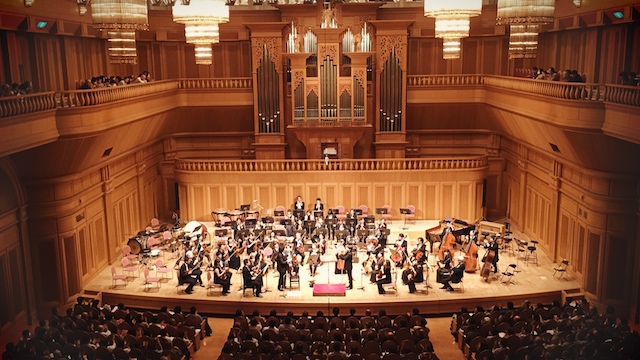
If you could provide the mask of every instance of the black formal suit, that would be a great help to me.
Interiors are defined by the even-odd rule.
[[[298,202],[294,203],[294,209],[297,210],[304,210],[305,208],[305,203],[303,202]]]
[[[254,278],[250,268],[246,266],[243,267],[243,272],[244,288],[253,288],[256,296],[260,296],[262,287],[262,275],[260,274]]]
[[[389,267],[385,267],[387,268],[383,268],[383,274],[381,278],[376,281],[378,288],[378,290],[379,294],[384,294],[385,290],[383,288],[383,284],[387,284],[392,282],[391,268]]]
[[[286,274],[288,270],[288,265],[286,257],[282,251],[279,251],[276,258],[277,266],[277,270],[279,273],[279,275],[278,290],[282,291],[286,286]]]
[[[318,204],[316,203],[313,210],[316,211],[323,211],[324,209],[324,207],[322,203]]]
[[[193,291],[193,289],[197,282],[197,280],[192,276],[190,267],[189,266],[188,262],[184,262],[180,267],[179,274],[179,285],[188,284],[187,288],[185,290],[186,293],[189,294]]]
[[[417,264],[410,268],[403,271],[402,277],[403,283],[407,285],[410,293],[414,293],[416,290],[416,283],[420,283],[424,281],[423,268],[421,265]]]
[[[353,287],[353,277],[352,273],[353,265],[353,259],[352,252],[348,249],[344,255],[339,255],[338,258],[342,260],[344,260],[344,271],[347,273],[349,281],[348,289],[354,288]]]
[[[217,266],[214,271],[214,283],[222,285],[222,294],[225,295],[229,292],[231,281],[232,273],[223,267]]]

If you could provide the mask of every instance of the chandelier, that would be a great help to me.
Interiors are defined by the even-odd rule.
[[[497,11],[497,25],[510,25],[509,59],[522,58],[536,58],[537,52],[539,26],[553,22],[555,7],[555,0],[498,0]]]
[[[482,0],[449,0],[445,1],[433,0],[424,0],[424,16],[435,17],[435,37],[443,39],[443,59],[460,59],[461,39],[469,36],[470,24],[470,17],[480,15],[482,11]]]
[[[107,31],[108,41],[109,44],[108,49],[110,63],[126,63],[133,64],[137,63],[137,55],[135,37],[135,30],[148,30],[148,26],[147,7],[146,0],[92,0],[91,3],[93,24],[95,28]]]
[[[176,2],[173,8],[173,20],[177,23],[185,24],[185,34],[186,42],[195,45],[195,52],[196,64],[203,65],[212,65],[212,50],[211,45],[219,42],[219,23],[223,23],[229,21],[229,10],[225,0],[191,0],[190,3],[182,1]]]

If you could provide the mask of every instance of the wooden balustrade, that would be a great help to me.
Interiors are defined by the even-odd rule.
[[[604,101],[617,104],[633,106],[640,107],[640,87],[636,86],[606,85],[605,93],[604,97]]]
[[[56,108],[56,103],[55,99],[56,93],[52,92],[47,92],[43,93],[40,93],[25,95],[6,97],[0,98],[0,118],[22,115],[32,113],[54,109]]]
[[[82,107],[98,105],[180,89],[189,90],[207,90],[252,89],[253,83],[251,78],[215,78],[213,79],[182,79],[158,81],[147,83],[96,89],[41,93],[23,96],[0,98],[0,118],[20,115],[58,108]],[[602,101],[631,106],[640,107],[640,87],[566,82],[536,80],[523,78],[475,74],[454,74],[450,75],[416,75],[407,77],[408,88],[455,86],[484,86],[502,89],[520,91],[560,99],[588,101]]]
[[[177,81],[173,80],[167,80],[163,81],[157,81],[141,84],[135,84],[96,89],[64,91],[57,94],[57,106],[61,108],[77,107],[94,106],[147,95],[160,93],[171,90],[177,89],[178,85]]]
[[[235,160],[231,161],[207,160],[193,160],[185,159],[176,161],[176,170],[191,172],[290,172],[313,171],[386,171],[411,170],[460,170],[479,169],[488,166],[488,161],[486,157],[474,157],[472,158],[437,159],[384,159],[332,160],[327,163],[323,160]]]
[[[476,85],[480,85],[484,84],[484,79],[485,75],[473,74],[454,74],[450,75],[423,75],[407,76],[407,87],[434,86],[452,86],[459,85],[463,86]]]
[[[252,78],[218,78],[202,79],[196,78],[198,79],[178,79],[178,87],[181,89],[251,89],[253,86]]]
[[[551,81],[499,76],[484,76],[484,85],[505,89],[521,91],[560,99],[594,101],[602,101],[604,97],[605,85],[570,82]]]

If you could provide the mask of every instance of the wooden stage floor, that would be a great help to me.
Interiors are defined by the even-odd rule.
[[[309,286],[311,279],[308,266],[300,269],[300,289],[287,289],[282,292],[277,290],[278,273],[272,269],[265,278],[265,288],[269,290],[260,298],[253,297],[249,289],[244,296],[240,289],[242,282],[241,273],[233,273],[231,292],[228,296],[222,296],[218,287],[208,292],[206,288],[196,286],[192,295],[177,291],[177,281],[175,271],[172,279],[164,280],[158,290],[154,284],[145,290],[143,268],[139,269],[141,277],[130,278],[126,288],[122,285],[112,289],[110,265],[85,287],[84,293],[101,299],[106,303],[115,304],[121,302],[128,306],[138,308],[158,309],[163,306],[181,305],[184,309],[195,305],[200,312],[214,314],[234,314],[237,308],[249,313],[256,309],[263,313],[275,309],[280,315],[292,310],[297,315],[305,311],[314,314],[320,310],[330,314],[333,307],[339,307],[342,313],[353,307],[361,315],[369,308],[375,313],[384,307],[389,315],[405,313],[416,307],[424,314],[438,314],[456,312],[463,306],[474,309],[478,304],[486,307],[511,301],[518,305],[525,301],[549,303],[554,300],[561,300],[563,290],[572,293],[579,291],[579,284],[566,275],[560,281],[553,278],[555,266],[542,250],[538,249],[538,264],[525,264],[524,260],[505,250],[500,252],[499,270],[504,271],[510,263],[517,264],[520,271],[513,278],[515,284],[508,284],[492,276],[487,283],[477,273],[465,273],[463,280],[464,290],[456,283],[456,291],[452,292],[440,289],[440,284],[435,281],[435,272],[429,272],[429,289],[423,283],[418,285],[418,291],[412,295],[398,277],[397,292],[389,291],[383,295],[378,294],[376,285],[369,283],[368,275],[362,275],[362,265],[353,263],[354,289],[346,291],[346,296],[333,296],[325,297],[313,296],[313,288]],[[399,232],[410,236],[410,250],[420,236],[424,236],[424,230],[437,225],[437,221],[416,221],[403,230],[401,220],[390,224],[389,245],[395,244]],[[333,274],[335,263],[327,263],[319,267],[315,279],[316,283],[347,283],[347,276]],[[175,264],[176,260],[171,253],[162,254],[167,264]],[[525,235],[512,228],[514,238],[529,240]],[[436,258],[431,253],[427,260],[435,270]],[[480,260],[485,251],[482,247],[477,255]],[[360,259],[366,258],[366,253],[358,254]],[[385,252],[386,259],[390,254],[388,248]],[[150,270],[151,276],[155,276],[155,270]],[[205,272],[203,282],[207,281]],[[396,272],[401,275],[401,268]],[[330,247],[328,254],[334,250]],[[462,253],[456,252],[455,257]]]

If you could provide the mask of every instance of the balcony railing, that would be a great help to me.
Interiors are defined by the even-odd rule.
[[[175,166],[177,170],[191,172],[289,172],[312,171],[376,171],[385,170],[389,171],[410,170],[461,170],[480,169],[489,165],[486,157],[474,157],[472,158],[437,159],[378,159],[355,160],[331,160],[327,162],[320,160],[247,160],[242,161],[234,160],[225,161],[215,160],[177,160]]]
[[[0,118],[15,116],[38,112],[54,109],[56,108],[56,103],[55,99],[56,93],[52,92],[47,92],[45,93],[38,93],[34,94],[0,98]]]
[[[175,90],[243,90],[252,89],[253,83],[251,78],[220,78],[218,79],[180,79],[159,81],[148,83],[97,89],[64,91],[55,93],[49,92],[24,96],[0,98],[0,118],[8,117],[44,111],[56,108],[72,108],[101,105],[148,95],[152,95]],[[450,75],[416,75],[407,77],[407,85],[409,89],[436,87],[457,87],[482,86],[507,90],[512,90],[559,99],[599,102],[606,102],[629,106],[640,107],[640,87],[533,80],[523,78],[476,74]]]

